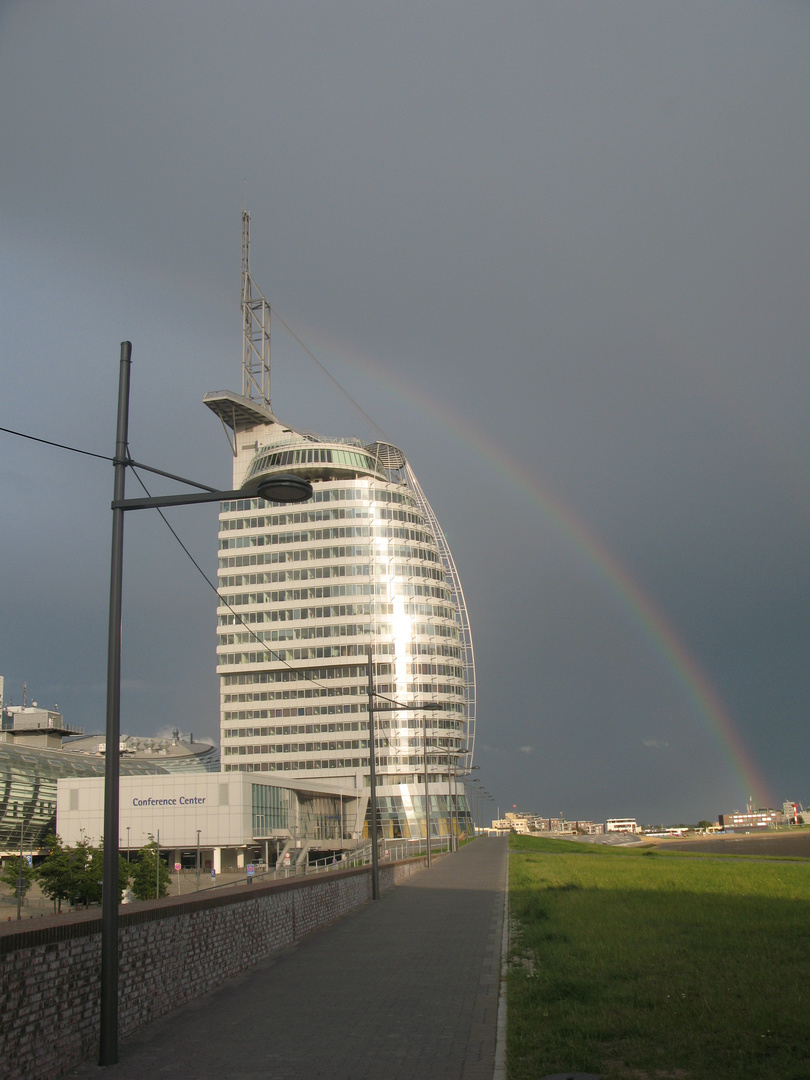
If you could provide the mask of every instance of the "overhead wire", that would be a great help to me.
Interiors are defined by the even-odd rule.
[[[302,669],[291,664],[277,652],[267,645],[244,619],[240,613],[222,597],[216,584],[211,580],[191,553],[167,518],[162,509],[158,507],[157,511],[169,531],[184,553],[206,583],[218,598],[219,602],[230,611],[240,626],[244,627],[260,648],[271,658],[299,676],[298,681],[308,683],[328,693],[329,687],[308,675],[302,675]],[[109,462],[115,462],[114,456],[101,454],[32,435],[2,426],[1,431],[29,440]],[[151,494],[137,470],[127,446],[127,462],[139,484],[147,497],[152,498]],[[319,366],[323,367],[313,354],[306,350]]]
[[[271,658],[299,676],[297,681],[306,682],[328,693],[329,687],[308,675],[302,677],[302,669],[292,665],[276,651],[268,647],[242,616],[222,597],[216,584],[210,579],[178,535],[161,508],[157,507],[160,517],[186,556],[218,599],[221,605],[229,610],[240,626],[244,627],[260,648]],[[271,308],[273,314],[309,357],[328,378],[339,391],[382,437],[386,437],[384,432],[332,375],[276,310]],[[0,431],[25,439],[71,452],[109,462],[116,462],[114,457],[35,436],[0,425]],[[152,497],[137,469],[127,447],[127,462],[147,498]],[[398,749],[393,747],[389,736],[380,730],[379,735],[384,743],[398,755]],[[385,700],[395,702],[383,695],[376,695]],[[149,471],[160,473],[160,470],[150,469]]]
[[[12,429],[6,427],[0,426],[0,430],[28,440],[63,449],[86,456],[89,456],[106,461],[113,462],[114,458],[111,456],[92,452],[25,433]]]
[[[183,551],[206,583],[217,596],[220,604],[228,609],[269,657],[298,675],[297,681],[308,683],[328,692],[329,688],[309,675],[302,675],[302,669],[294,666],[273,649],[269,648],[235,608],[224,599],[216,586],[210,579],[185,545],[166,517],[162,509],[157,507],[158,512],[164,523]],[[378,738],[398,756],[400,750],[392,744],[391,737],[378,729]],[[147,497],[152,497],[141,477],[133,466],[132,471]],[[378,693],[377,696],[396,705],[394,700]]]
[[[276,309],[271,306],[271,319],[273,315],[284,327],[309,357],[326,376],[336,388],[369,423],[380,436],[386,438],[385,433],[379,426],[362,408],[359,404],[327,369],[324,365],[304,343],[301,339],[283,318],[279,314]]]
[[[273,649],[269,648],[253,629],[235,609],[222,597],[217,586],[208,576],[183,542],[161,508],[157,507],[158,513],[172,535],[205,582],[217,597],[221,605],[227,607],[237,620],[240,625],[244,627],[259,646],[270,658],[282,664],[290,670],[300,674],[301,669],[295,667]],[[141,487],[148,498],[152,497],[142,478],[133,466],[132,471]],[[308,675],[298,681],[309,682],[318,687],[325,690],[330,689]]]

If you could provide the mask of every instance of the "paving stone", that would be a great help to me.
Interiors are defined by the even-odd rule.
[[[231,979],[120,1043],[118,1064],[102,1070],[92,1061],[67,1074],[73,1080],[137,1080],[166,1077],[191,1069],[198,1080],[236,1080],[321,1078],[338,1080],[491,1080],[494,1071],[507,848],[505,839],[482,838],[383,893],[380,899]]]

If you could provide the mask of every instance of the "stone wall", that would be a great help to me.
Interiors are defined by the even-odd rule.
[[[371,895],[370,867],[277,882],[135,904],[121,909],[119,932],[119,1037],[123,1039],[132,1032],[367,902]],[[98,1056],[101,921],[98,910],[38,920],[33,929],[20,922],[0,924],[0,1078],[11,1080],[54,1080],[80,1062]],[[380,885],[383,890],[424,867],[424,859],[380,865]]]

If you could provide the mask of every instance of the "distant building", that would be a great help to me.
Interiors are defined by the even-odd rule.
[[[804,824],[804,809],[801,803],[787,800],[783,802],[783,817],[786,824],[793,825]]]
[[[546,818],[536,814],[517,812],[508,812],[503,819],[492,820],[492,829],[499,832],[514,832],[518,834],[533,835],[540,833],[548,833],[570,835],[597,835],[604,832],[604,824],[580,820],[568,821],[561,818]]]
[[[2,712],[2,724],[0,728],[0,742],[57,750],[61,748],[63,737],[81,734],[81,729],[71,728],[64,724],[62,714],[55,710],[40,708],[35,701],[31,706],[4,706]]]
[[[624,833],[628,833],[635,834],[643,831],[635,819],[625,818],[619,819],[608,819],[605,824],[605,832]]]
[[[770,809],[761,809],[719,815],[719,824],[724,831],[730,831],[774,828],[783,823],[784,817],[782,811]]]
[[[48,833],[59,830],[57,819],[57,780],[74,778],[80,782],[105,776],[106,739],[104,735],[83,736],[81,729],[67,725],[58,709],[40,708],[35,701],[28,705],[24,686],[22,706],[2,705],[0,729],[0,856],[19,855],[22,846],[24,852],[33,856],[38,854]],[[176,730],[170,738],[122,736],[119,745],[121,776],[143,776],[173,773],[219,772],[219,748],[210,742],[195,742],[191,736],[185,741]],[[3,696],[3,679],[0,675],[0,702]]]
[[[193,733],[184,738],[176,728],[169,737],[121,735],[119,742],[119,754],[122,760],[150,762],[160,766],[161,770],[169,773],[204,772],[220,772],[220,748],[208,740],[194,740]],[[62,747],[64,751],[103,759],[106,755],[106,735],[97,734],[66,740]]]
[[[605,827],[603,823],[597,823],[590,821],[576,821],[577,831],[578,831],[587,835],[600,835],[604,833]]]

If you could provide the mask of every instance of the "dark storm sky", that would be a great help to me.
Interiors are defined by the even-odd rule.
[[[742,807],[749,795],[808,802],[810,451],[810,273],[810,8],[798,3],[274,3],[27,2],[0,6],[0,425],[101,453],[113,453],[119,341],[134,342],[130,439],[133,457],[209,483],[230,485],[230,453],[217,421],[200,403],[207,390],[240,389],[239,222],[244,190],[252,217],[252,272],[277,311],[387,436],[406,451],[445,529],[459,567],[472,621],[478,672],[477,764],[496,805],[576,817],[636,816],[642,821],[695,820]],[[0,667],[7,699],[37,698],[89,732],[104,727],[111,466],[0,434]],[[218,734],[214,598],[156,516],[127,516],[122,729],[143,734],[176,726],[201,736]],[[374,433],[279,323],[274,329],[273,410],[292,424],[324,435]],[[216,508],[173,511],[172,522],[211,577],[216,573]]]

